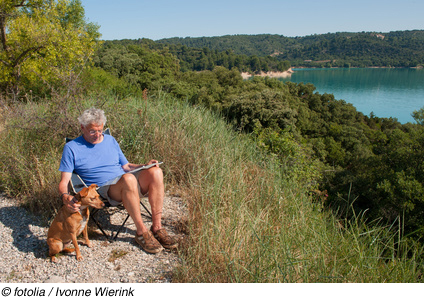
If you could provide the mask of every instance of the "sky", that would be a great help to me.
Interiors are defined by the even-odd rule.
[[[154,40],[173,37],[205,37],[244,34],[276,34],[290,37],[339,32],[359,32],[366,31],[385,32],[403,30],[424,29],[424,0],[354,0],[350,1],[340,0],[212,0],[205,1],[194,0],[81,0],[88,21],[100,25],[100,31],[103,40],[148,38]]]

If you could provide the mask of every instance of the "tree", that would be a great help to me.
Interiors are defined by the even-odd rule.
[[[30,89],[41,85],[46,82],[54,86],[58,81],[78,73],[89,61],[97,46],[97,41],[100,36],[97,25],[84,22],[84,10],[79,0],[0,0],[0,63],[2,67],[0,71],[0,87],[3,92],[11,92],[15,97],[19,95],[21,90],[26,87]]]
[[[261,69],[260,61],[259,57],[255,56],[252,56],[250,59],[250,68],[252,72],[259,72]]]
[[[422,108],[417,111],[418,110],[413,111],[413,113],[411,114],[414,119],[418,124],[423,125],[424,125],[424,107],[422,107]]]

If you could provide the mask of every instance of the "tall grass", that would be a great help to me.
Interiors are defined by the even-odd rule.
[[[133,98],[116,101],[110,99],[103,101],[85,99],[81,106],[76,105],[68,107],[66,120],[71,128],[77,128],[76,119],[81,109],[91,106],[102,106],[108,117],[108,125],[119,142],[128,159],[133,162],[145,162],[152,158],[163,160],[168,188],[178,188],[183,191],[184,199],[189,209],[188,226],[189,235],[180,249],[182,264],[175,272],[174,281],[185,282],[421,282],[422,264],[421,258],[422,252],[419,247],[398,251],[401,246],[406,247],[397,233],[380,224],[371,227],[364,224],[365,213],[348,221],[341,222],[311,202],[303,183],[290,179],[291,170],[261,152],[248,136],[236,134],[219,117],[200,107],[195,107],[175,100],[163,94],[146,99]],[[30,202],[37,203],[45,200],[31,194],[34,189],[37,195],[48,193],[57,198],[58,168],[64,135],[75,134],[74,130],[67,129],[50,139],[48,134],[53,121],[37,129],[31,134],[15,125],[25,121],[17,116],[1,133],[3,141],[0,151],[8,154],[7,159],[2,157],[0,167],[2,188],[7,191],[25,195]],[[29,106],[20,107],[21,111],[37,111],[38,116],[54,114],[50,108],[36,105],[36,109]],[[30,206],[36,210],[42,208],[40,204]],[[41,178],[45,184],[39,184]],[[15,166],[8,166],[9,161]]]

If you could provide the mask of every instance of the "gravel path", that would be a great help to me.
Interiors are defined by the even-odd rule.
[[[135,227],[130,218],[115,242],[109,243],[104,236],[94,229],[89,231],[90,239],[93,244],[93,249],[80,244],[83,261],[78,262],[75,258],[75,253],[60,256],[57,264],[50,262],[46,240],[48,227],[41,224],[37,217],[28,213],[24,208],[20,207],[15,200],[7,198],[0,194],[0,283],[129,283],[152,282],[171,282],[172,269],[180,263],[177,253],[165,250],[158,254],[154,255],[145,252],[134,242]],[[178,230],[181,226],[181,221],[186,214],[185,206],[181,198],[167,194],[164,204],[163,223],[168,232],[180,239],[184,237]],[[126,215],[126,211],[118,211],[112,215],[102,210],[101,220],[111,219],[104,224],[105,229],[117,228],[119,223]],[[149,228],[151,223],[148,218],[143,219]]]

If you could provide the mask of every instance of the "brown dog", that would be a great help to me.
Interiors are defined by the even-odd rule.
[[[53,221],[48,231],[47,242],[49,249],[49,254],[52,262],[57,262],[55,255],[61,252],[69,253],[75,251],[76,251],[76,259],[79,261],[83,259],[79,249],[77,241],[77,236],[83,232],[84,242],[88,247],[92,246],[88,238],[87,229],[87,223],[89,219],[89,206],[100,209],[104,206],[104,204],[96,190],[97,185],[93,184],[89,187],[83,188],[75,197],[81,205],[79,212],[70,213],[66,207],[62,207]],[[72,241],[74,248],[68,248],[68,247]]]

